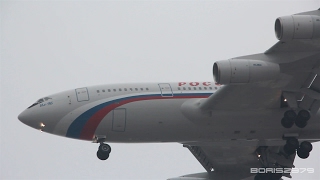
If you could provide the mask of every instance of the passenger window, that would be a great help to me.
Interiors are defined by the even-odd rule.
[[[110,88],[109,90],[108,88],[108,92],[111,92]]]
[[[146,88],[147,92],[149,89],[150,88]]]
[[[135,88],[136,91],[138,91],[138,88]]]
[[[139,88],[141,89],[142,92],[143,90],[143,88]]]
[[[214,88],[217,90],[217,87]]]
[[[119,91],[122,91],[121,87],[120,89],[119,87]]]
[[[127,88],[124,88],[124,91],[127,91]]]
[[[210,90],[212,90],[212,87],[209,87]]]
[[[207,90],[207,87],[204,87],[205,90]]]
[[[199,90],[202,90],[201,86],[200,88],[199,86]]]
[[[183,90],[186,90],[185,86],[184,88],[183,86]]]
[[[97,90],[97,94],[98,93],[101,91]]]
[[[191,90],[191,87],[188,87],[189,90]]]
[[[181,90],[180,86],[179,88],[178,86],[178,90]]]
[[[116,89],[113,89],[114,92],[116,92]]]
[[[194,87],[194,90],[196,90],[196,87]]]
[[[130,87],[130,91],[133,91],[132,87],[131,89]]]
[[[102,91],[103,92],[105,92],[104,88]]]

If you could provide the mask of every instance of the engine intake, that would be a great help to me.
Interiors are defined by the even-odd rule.
[[[307,15],[293,15],[289,16],[285,16],[277,18],[275,22],[275,33],[278,40],[287,41],[287,40],[300,39],[311,39],[320,38],[320,18],[319,16]]]
[[[223,60],[215,62],[213,66],[213,74],[215,81],[219,84],[229,84],[246,83],[263,82],[261,81],[273,80],[277,79],[280,73],[280,69],[279,65],[274,63],[258,60],[235,59],[231,59],[229,60]]]

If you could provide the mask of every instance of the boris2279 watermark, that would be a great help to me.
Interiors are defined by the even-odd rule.
[[[255,174],[260,173],[258,174],[271,173],[289,173],[287,174],[294,173],[307,173],[311,174],[314,173],[314,168],[250,168],[250,173],[254,173]]]

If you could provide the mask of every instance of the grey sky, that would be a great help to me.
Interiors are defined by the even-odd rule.
[[[39,132],[19,122],[17,118],[18,114],[41,97],[65,90],[99,84],[137,82],[205,81],[212,81],[211,67],[214,61],[245,55],[263,52],[277,42],[273,32],[274,22],[277,17],[320,8],[320,0],[311,0],[307,1],[154,1],[150,2],[132,1],[124,2],[102,1],[1,1],[1,118],[1,132],[0,179],[163,179],[205,171],[190,152],[179,144],[110,144],[112,148],[111,157],[106,161],[99,161],[95,155],[98,145],[83,141],[73,140]],[[306,160],[296,159],[295,163],[296,167],[316,167],[316,174],[294,175],[293,180],[319,178],[320,174],[320,144],[316,143],[310,157]]]

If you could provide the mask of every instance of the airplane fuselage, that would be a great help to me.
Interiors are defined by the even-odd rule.
[[[278,120],[282,117],[287,108],[267,109],[249,109],[238,111],[227,111],[211,110],[209,113],[200,111],[196,113],[192,112],[196,117],[189,117],[188,115],[190,110],[184,106],[195,105],[201,100],[208,97],[219,90],[223,86],[210,82],[179,82],[175,83],[151,83],[102,85],[80,88],[66,91],[43,98],[19,115],[19,119],[25,119],[23,122],[28,125],[42,131],[66,137],[92,141],[95,136],[105,136],[107,142],[195,142],[223,144],[262,145],[273,145],[284,144],[281,138],[285,134],[298,134],[300,138],[314,140],[320,139],[319,134],[320,127],[319,122],[314,120],[317,117],[313,117],[306,128],[302,129],[295,127],[288,129],[283,128]],[[319,118],[319,111],[316,116]]]

